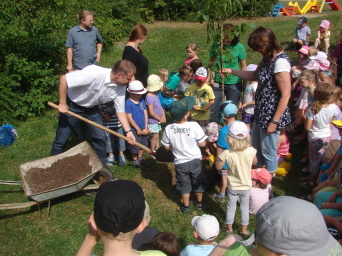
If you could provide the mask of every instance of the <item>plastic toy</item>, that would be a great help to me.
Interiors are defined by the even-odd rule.
[[[288,154],[285,158],[283,162],[281,162],[278,166],[278,170],[277,168],[276,174],[282,176],[286,176],[290,170],[291,168],[291,163],[292,155],[293,154],[289,153]]]

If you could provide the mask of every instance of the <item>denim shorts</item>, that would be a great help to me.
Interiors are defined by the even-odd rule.
[[[176,181],[176,189],[182,194],[187,194],[192,191],[202,193],[206,191],[208,186],[208,182],[204,174],[202,160],[198,159],[193,160],[180,164],[175,165],[177,183]]]

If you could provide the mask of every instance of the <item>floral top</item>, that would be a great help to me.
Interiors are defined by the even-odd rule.
[[[258,81],[258,87],[256,92],[255,101],[255,111],[254,115],[255,121],[261,129],[267,129],[269,124],[275,113],[278,106],[279,101],[280,97],[280,91],[276,83],[274,73],[274,69],[276,61],[281,58],[285,59],[290,63],[289,59],[285,52],[278,55],[271,63],[268,63],[267,59],[263,58],[261,66],[257,73]],[[281,117],[277,126],[277,130],[282,129],[289,124],[290,124],[291,120],[290,112],[288,106],[285,111]]]

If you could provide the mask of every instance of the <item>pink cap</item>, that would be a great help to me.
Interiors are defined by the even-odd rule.
[[[330,25],[330,22],[327,20],[322,20],[320,25],[319,26],[325,29],[329,29]]]
[[[268,169],[262,168],[258,168],[256,169],[252,169],[251,171],[251,175],[252,179],[259,180],[262,184],[266,185],[270,184],[272,179],[272,175],[266,170]]]
[[[305,46],[307,45],[303,46],[302,46],[300,50],[297,51],[300,52],[306,55],[308,55],[309,50],[309,46]]]

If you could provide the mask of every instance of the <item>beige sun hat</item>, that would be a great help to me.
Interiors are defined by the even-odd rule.
[[[155,92],[159,90],[163,85],[163,83],[158,75],[153,74],[149,76],[147,80],[147,88],[146,88],[148,92]]]

